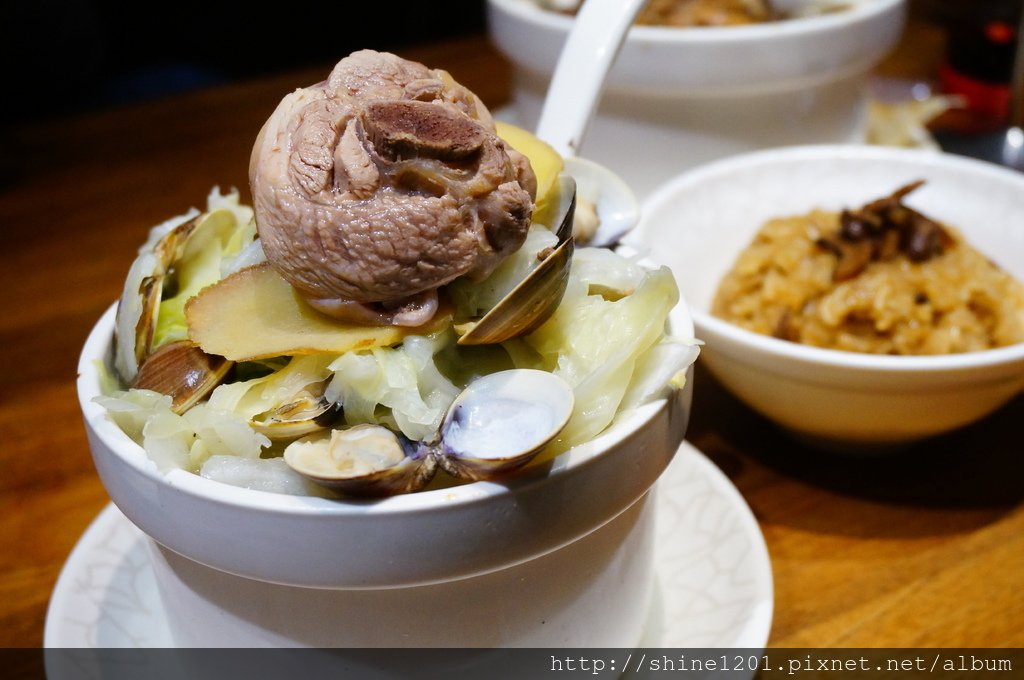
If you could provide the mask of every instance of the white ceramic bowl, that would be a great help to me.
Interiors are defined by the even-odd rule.
[[[345,501],[277,494],[228,486],[178,469],[164,476],[92,399],[100,393],[99,364],[110,359],[114,312],[112,307],[97,324],[85,345],[79,365],[78,392],[96,468],[111,497],[128,518],[153,539],[153,565],[177,643],[192,646],[555,646],[626,646],[639,641],[651,591],[652,513],[646,511],[647,492],[673,457],[685,433],[691,388],[645,406],[595,439],[558,456],[550,466],[502,483],[480,482],[373,501]],[[672,322],[679,333],[693,333],[684,302],[673,311]]]
[[[860,205],[919,178],[928,182],[905,199],[908,205],[961,230],[966,240],[1021,281],[1024,277],[1024,175],[979,161],[940,153],[850,145],[798,147],[750,153],[716,162],[677,177],[658,190],[644,206],[644,219],[632,238],[651,248],[652,258],[671,266],[691,309],[698,337],[706,342],[700,358],[719,380],[748,405],[796,434],[824,443],[865,449],[875,445],[896,445],[948,431],[984,417],[1024,389],[1024,344],[986,351],[940,356],[879,356],[809,347],[753,333],[709,315],[709,306],[720,280],[761,225],[770,218],[806,213],[812,208],[837,209]]]
[[[851,9],[831,14],[758,25],[716,28],[632,27],[608,76],[606,91],[580,153],[619,172],[641,196],[684,169],[736,152],[789,144],[857,141],[863,135],[866,75],[899,40],[905,21],[905,0],[853,0]],[[534,128],[554,68],[574,19],[539,8],[533,0],[488,0],[488,27],[493,44],[512,62],[514,77],[513,107],[505,115],[525,127]]]

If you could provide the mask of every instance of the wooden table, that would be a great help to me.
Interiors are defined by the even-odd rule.
[[[204,202],[211,185],[247,187],[247,165],[253,138],[283,93],[323,78],[329,66],[100,113],[21,126],[4,140],[19,162],[1,170],[0,232],[3,244],[0,400],[0,462],[0,646],[40,647],[47,604],[62,564],[82,532],[108,501],[90,459],[74,387],[77,355],[91,326],[119,293],[124,275],[150,225]],[[774,571],[775,614],[769,643],[773,646],[1024,646],[1024,517],[1020,425],[1024,418],[1024,398],[1018,398],[984,422],[895,456],[844,459],[820,454],[795,444],[725,393],[708,375],[698,369],[690,439],[726,472],[748,501],[766,537]],[[463,41],[411,50],[405,56],[447,69],[494,107],[508,100],[509,68],[480,37]]]

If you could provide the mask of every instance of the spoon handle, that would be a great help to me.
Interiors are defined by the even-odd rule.
[[[603,89],[606,75],[619,51],[629,28],[646,0],[586,0],[575,19],[573,27],[562,50],[547,93],[537,128],[537,136],[549,144],[565,157],[577,155]]]

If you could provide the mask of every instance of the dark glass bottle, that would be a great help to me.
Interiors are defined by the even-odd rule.
[[[1014,53],[1017,45],[1019,19],[1024,0],[934,0],[932,8],[936,18],[946,29],[947,43],[944,58],[939,67],[939,87],[944,93],[958,95],[964,98],[966,106],[961,115],[953,119],[961,132],[986,132],[1005,125],[1009,114],[1010,102],[1010,82],[1012,77]]]

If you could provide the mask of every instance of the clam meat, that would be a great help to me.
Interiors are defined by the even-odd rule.
[[[286,403],[256,415],[248,421],[253,429],[273,440],[292,439],[310,434],[330,427],[342,412],[341,404],[327,400],[323,395],[323,387],[321,387],[318,394],[306,392],[297,395]]]
[[[265,375],[224,385],[210,395],[210,406],[233,413],[246,420],[252,429],[274,441],[290,440],[331,428],[344,409],[339,401],[328,399],[325,395],[331,376],[328,366],[332,359],[330,355],[293,356],[284,366],[275,369]]]
[[[573,221],[573,236],[578,246],[613,247],[639,222],[640,208],[634,192],[618,175],[604,166],[590,160],[578,157],[569,157],[564,160],[566,173],[574,179],[579,194]]]
[[[427,449],[418,446],[380,425],[360,424],[347,429],[332,430],[329,435],[311,435],[295,441],[284,450],[284,460],[291,468],[318,484],[355,496],[386,496],[419,490],[433,477],[436,467],[435,459]]]

